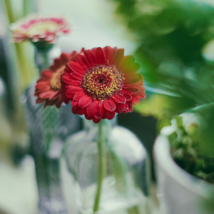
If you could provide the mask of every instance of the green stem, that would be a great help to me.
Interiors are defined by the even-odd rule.
[[[106,167],[105,152],[105,139],[103,131],[103,125],[104,121],[101,120],[99,124],[98,139],[98,143],[99,161],[99,167],[98,178],[97,189],[95,199],[93,211],[96,212],[99,210],[100,197],[101,197],[102,182],[105,176]]]

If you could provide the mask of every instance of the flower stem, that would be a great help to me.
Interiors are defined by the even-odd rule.
[[[35,63],[37,66],[39,70],[40,74],[41,74],[41,73],[44,69],[48,69],[49,67],[49,57],[48,52],[40,51],[39,52],[36,48],[35,53]]]
[[[105,176],[106,167],[105,152],[105,139],[103,131],[103,125],[104,121],[102,119],[99,124],[98,138],[98,142],[99,162],[99,166],[98,179],[97,188],[94,205],[93,211],[96,212],[99,210],[99,205],[101,196],[102,182]]]

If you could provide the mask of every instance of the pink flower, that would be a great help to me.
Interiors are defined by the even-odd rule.
[[[52,17],[37,15],[32,15],[28,17],[27,17],[16,22],[11,25],[11,28],[13,36],[15,42],[21,42],[27,40],[29,40],[33,42],[43,41],[49,43],[53,43],[58,35],[65,34],[69,33],[70,31],[68,22],[63,18],[59,17],[55,17],[51,16]]]

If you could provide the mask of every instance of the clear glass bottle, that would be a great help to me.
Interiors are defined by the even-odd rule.
[[[117,125],[116,125],[115,119],[111,121],[103,120],[103,135],[104,139],[102,160],[99,153],[100,153],[98,124],[94,124],[93,121],[83,120],[85,121],[84,130],[75,134],[68,139],[63,149],[61,161],[61,178],[65,201],[67,206],[68,213],[73,214],[90,214],[94,213],[104,214],[149,214],[149,178],[148,157],[145,149],[140,141],[132,132],[127,129]],[[95,197],[97,198],[98,187],[100,171],[100,165],[101,161],[103,162],[104,174],[104,178],[102,179],[99,204],[98,203],[99,209],[95,212]]]
[[[36,98],[34,95],[35,87],[35,83],[32,83],[25,91],[24,95],[22,97],[22,102],[25,108],[26,118],[30,136],[30,154],[33,156],[35,164],[35,170],[38,192],[38,210],[39,214],[67,214],[62,192],[60,178],[60,158],[62,149],[66,138],[70,135],[80,130],[80,118],[71,112],[71,106],[63,104],[59,110],[54,106],[48,106],[44,109],[44,104],[36,104]],[[35,61],[41,73],[41,71],[49,66],[49,62],[59,54],[59,50],[56,48],[52,48],[51,53],[47,52],[35,51]]]

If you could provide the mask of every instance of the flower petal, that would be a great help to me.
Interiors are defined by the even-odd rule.
[[[88,65],[88,63],[84,56],[83,56],[79,54],[75,57],[75,61],[79,63],[85,70],[89,69],[90,65],[89,63]]]
[[[78,102],[78,107],[83,108],[84,108],[90,104],[92,100],[93,99],[89,96],[85,94],[85,95],[80,98]]]
[[[126,98],[118,94],[116,95],[112,98],[116,103],[125,103],[126,102]]]
[[[136,104],[141,102],[140,101],[139,97],[132,95],[132,103]]]
[[[143,79],[142,75],[138,73],[134,73],[134,75],[127,75],[127,78],[125,78],[125,82],[130,84],[134,84],[139,82],[142,81],[143,81]]]
[[[77,86],[71,86],[67,87],[67,89],[65,91],[66,98],[67,97],[70,99],[72,99],[74,95],[78,92],[82,92],[85,91],[81,88]]]
[[[109,111],[111,112],[115,110],[116,109],[116,105],[114,101],[110,99],[109,100],[105,100],[103,103],[104,108]]]
[[[119,113],[123,113],[125,110],[125,105],[123,104],[117,104],[116,112]]]
[[[106,64],[112,64],[117,54],[118,48],[114,47],[114,48],[109,47],[111,46],[106,46],[104,49],[106,57]]]
[[[113,62],[114,64],[119,65],[121,62],[124,56],[124,49],[118,49],[118,50]]]
[[[81,85],[81,81],[79,80],[73,79],[71,75],[69,74],[65,75],[62,76],[62,80],[65,84],[66,83],[70,85]]]
[[[78,74],[84,75],[85,71],[84,69],[80,64],[76,62],[71,60],[71,61],[68,62],[66,67],[65,70],[66,71],[69,73],[71,73],[70,70],[75,73]]]
[[[106,119],[108,117],[110,112],[104,109],[103,113],[103,117],[101,118]]]
[[[134,93],[135,93],[139,92],[139,88],[137,87],[130,86],[132,87],[128,86],[126,87],[124,87],[127,91],[133,94]]]
[[[93,122],[95,123],[99,123],[101,120],[101,118],[97,119],[98,118],[93,118]]]
[[[89,50],[88,50],[84,52],[84,54],[87,60],[90,65],[90,67],[92,67],[96,65],[96,61],[95,57],[91,51]]]
[[[104,52],[102,48],[99,47],[95,49],[95,55],[96,53],[95,57],[96,55],[96,61],[98,65],[103,64],[106,62],[105,56]]]
[[[109,112],[109,114],[107,118],[108,119],[110,120],[114,118],[115,114],[115,112]]]
[[[72,73],[71,75],[73,79],[77,80],[82,81],[83,77],[81,74]]]
[[[77,114],[78,110],[78,101],[72,101],[71,104],[72,108],[72,112],[75,114]]]
[[[129,93],[124,93],[124,95],[123,95],[126,99],[126,101],[130,101],[132,98],[131,94]]]
[[[68,86],[67,91],[68,92],[73,93],[71,92],[76,93],[82,91],[84,91],[83,88],[82,88],[78,86]]]
[[[46,99],[50,97],[54,92],[52,91],[48,91],[41,93],[39,96],[39,98]]]
[[[99,101],[97,100],[92,101],[87,107],[86,110],[88,116],[91,117],[95,117],[93,116],[97,113],[98,109],[98,105]]]
[[[78,101],[81,97],[85,95],[85,93],[83,92],[78,92],[74,95],[73,100],[74,100]]]
[[[47,100],[45,99],[37,98],[36,101],[37,104],[39,104]]]
[[[94,117],[98,119],[103,117],[104,110],[103,105],[100,106],[98,102],[97,112],[96,110],[95,115]]]
[[[49,98],[49,100],[53,101],[57,98],[59,97],[60,93],[59,91],[55,91],[57,92],[53,92],[53,93]]]
[[[53,71],[45,70],[41,73],[41,78],[42,80],[46,80],[46,81],[51,79],[53,77],[54,73]]]

